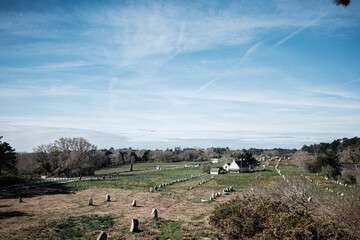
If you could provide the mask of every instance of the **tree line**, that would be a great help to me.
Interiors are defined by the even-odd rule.
[[[175,147],[174,149],[158,150],[150,150],[146,149],[142,150],[128,148],[126,149],[99,149],[87,140],[81,137],[71,138],[61,138],[49,144],[43,144],[36,147],[32,153],[16,153],[9,143],[1,141],[3,137],[0,137],[0,176],[2,172],[17,174],[21,176],[29,175],[76,176],[93,175],[95,170],[106,167],[114,167],[132,163],[145,162],[178,162],[182,161],[193,162],[202,162],[207,161],[212,158],[236,158],[234,159],[244,158],[244,154],[249,155],[247,159],[253,156],[257,158],[281,156],[286,157],[293,156],[295,164],[306,171],[323,173],[334,178],[340,174],[340,165],[343,163],[360,163],[360,141],[359,137],[338,139],[330,143],[324,143],[305,145],[299,150],[278,148],[270,149],[258,149],[254,148],[238,150],[232,150],[228,148],[214,147],[203,149],[187,148]]]
[[[302,169],[306,171],[317,173],[321,173],[332,178],[336,178],[342,173],[340,168],[341,164],[360,164],[360,138],[356,137],[348,139],[350,138],[337,139],[330,143],[323,143],[308,145],[310,146],[305,145],[298,151],[294,155],[294,163]]]
[[[268,150],[268,149],[232,150],[228,148],[213,147],[205,149],[175,147],[174,149],[158,150],[150,150],[146,149],[142,150],[134,149],[130,148],[126,149],[116,149],[112,148],[106,149],[99,149],[87,140],[81,137],[73,138],[61,138],[49,144],[42,144],[34,148],[32,153],[15,153],[8,143],[4,142],[3,145],[12,149],[8,150],[9,160],[1,160],[0,171],[2,166],[7,173],[17,174],[21,176],[48,175],[46,176],[64,176],[69,177],[89,175],[93,175],[95,170],[106,167],[114,167],[126,164],[132,164],[142,162],[179,162],[183,161],[190,162],[202,162],[207,161],[212,158],[244,158],[253,160],[251,152],[258,154],[279,154],[292,152],[292,150],[278,149]]]

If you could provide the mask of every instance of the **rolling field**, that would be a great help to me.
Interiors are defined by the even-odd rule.
[[[198,163],[190,162],[171,162],[169,163],[137,163],[133,165],[133,171],[154,170],[158,166],[162,168],[167,168],[182,167],[185,165],[193,165]],[[95,171],[95,175],[109,174],[113,173],[122,172],[129,172],[130,166],[130,164],[126,164],[119,167],[111,168],[105,168]]]
[[[248,192],[250,188],[259,188],[271,190],[275,182],[283,181],[271,165],[267,171],[256,171],[248,173],[216,175],[213,180],[209,174],[202,174],[199,167],[141,173],[136,172],[118,177],[94,180],[74,182],[63,185],[55,185],[47,192],[43,189],[29,189],[1,196],[0,201],[0,236],[4,239],[95,239],[101,231],[105,231],[110,239],[200,239],[207,237],[214,239],[219,235],[208,224],[207,219],[215,205]],[[315,174],[306,174],[296,167],[288,166],[279,166],[283,174],[299,179],[305,175],[311,177],[316,182],[323,183],[320,187],[311,185],[315,194],[323,195],[325,186],[331,186],[343,192],[347,191],[344,186],[335,186],[331,181],[327,181],[322,177]],[[229,195],[220,197],[212,202],[202,202],[201,199],[209,199],[212,193],[231,186],[236,190]],[[186,178],[190,180],[169,185],[154,192],[150,193],[148,188]],[[129,232],[131,221],[134,218],[138,219],[140,232],[134,233]],[[160,217],[156,220],[151,218],[150,213],[154,207],[158,210]],[[89,206],[88,201],[91,196],[94,202],[94,206]],[[137,200],[137,207],[130,207],[133,200]],[[110,194],[111,198],[110,202],[105,201],[106,194]],[[23,202],[19,204],[17,197],[23,196]],[[143,164],[142,168],[158,166]],[[120,170],[116,169],[105,169],[109,172]],[[192,175],[200,175],[190,179]],[[206,183],[199,185],[204,179]],[[195,187],[189,191],[189,187]],[[61,191],[55,190],[61,187]]]

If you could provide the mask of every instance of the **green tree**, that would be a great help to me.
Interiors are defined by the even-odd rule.
[[[11,171],[15,169],[16,163],[16,156],[15,149],[12,148],[9,143],[5,142],[2,142],[1,139],[4,137],[0,136],[0,174],[1,176],[1,170],[2,172],[3,168],[6,168]]]
[[[237,154],[236,158],[240,160],[242,159],[244,161],[249,164],[250,167],[253,168],[258,164],[257,160],[253,157],[251,153],[246,150],[243,150],[241,153]]]
[[[309,172],[317,173],[321,173],[322,172],[329,177],[335,178],[336,176],[341,174],[340,168],[340,164],[337,156],[333,153],[330,153],[324,156],[322,155],[317,157],[314,163],[310,164],[308,168]]]
[[[333,2],[337,5],[342,5],[346,7],[347,6],[350,4],[350,0],[333,0]]]

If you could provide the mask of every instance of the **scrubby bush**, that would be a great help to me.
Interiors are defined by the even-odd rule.
[[[351,239],[348,234],[331,221],[324,221],[314,218],[311,214],[307,213],[302,209],[291,209],[285,202],[261,198],[255,198],[254,196],[240,198],[239,197],[217,206],[212,213],[208,222],[222,232],[227,239]]]
[[[308,168],[308,171],[314,173],[319,173],[324,172],[325,175],[328,175],[328,177],[335,178],[339,175],[341,174],[340,169],[340,164],[337,156],[333,154],[328,154],[326,155],[317,157],[314,163],[310,164]]]
[[[356,177],[355,172],[344,172],[343,174],[342,172],[342,177],[341,177],[344,183],[347,184],[356,184],[357,180]]]
[[[208,164],[203,164],[201,165],[201,169],[202,173],[204,173],[209,174],[211,169],[211,164],[207,163]]]
[[[336,223],[345,228],[350,235],[355,239],[360,239],[360,195],[358,189],[353,189],[344,196],[340,198],[337,196],[333,196],[327,199],[327,201],[321,208],[322,213],[329,218],[333,219]]]

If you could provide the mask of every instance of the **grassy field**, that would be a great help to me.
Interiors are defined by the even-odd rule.
[[[158,166],[162,168],[167,168],[182,167],[186,165],[190,165],[199,164],[199,163],[195,162],[175,162],[171,163],[137,163],[133,164],[133,171],[152,170],[156,169],[157,165]],[[95,175],[109,174],[113,173],[122,172],[128,172],[130,168],[130,164],[126,164],[119,167],[111,168],[105,168],[95,171]],[[203,163],[201,161],[200,164]]]
[[[156,185],[201,174],[200,168],[185,168],[172,170],[141,173],[136,172],[115,178],[111,178],[73,182],[62,186],[58,185],[59,190],[53,189],[46,193],[45,189],[31,189],[4,194],[0,198],[0,236],[4,239],[95,239],[101,230],[107,232],[109,239],[202,239],[206,237],[214,239],[219,236],[208,224],[207,220],[215,205],[248,192],[250,188],[272,189],[276,182],[283,181],[271,165],[267,171],[256,171],[248,173],[216,175],[212,181],[210,175],[202,175],[183,182],[176,183],[151,193],[147,190]],[[296,167],[288,166],[280,166],[282,173],[300,180],[307,176],[323,185],[308,184],[314,189],[313,193],[321,195],[326,194],[325,187],[329,186],[343,192],[348,190],[343,186],[335,185],[321,176],[305,173]],[[201,202],[201,199],[209,199],[212,193],[233,185],[235,192],[227,196],[220,197],[214,202]],[[137,218],[140,223],[140,233],[129,233],[131,219]],[[157,166],[171,166],[171,164],[160,164],[138,164],[139,169],[153,168]],[[152,219],[150,214],[154,207],[159,211],[159,220]],[[104,169],[102,173],[123,171],[118,169]],[[87,205],[90,197],[95,201],[93,206]],[[105,194],[110,194],[111,198],[110,202],[105,201]],[[131,207],[132,200],[137,200],[137,207]],[[24,202],[20,203],[16,200],[19,196],[23,197]],[[208,180],[205,184],[197,185],[204,180]],[[189,191],[188,187],[196,187]],[[122,168],[125,172],[127,167]]]

